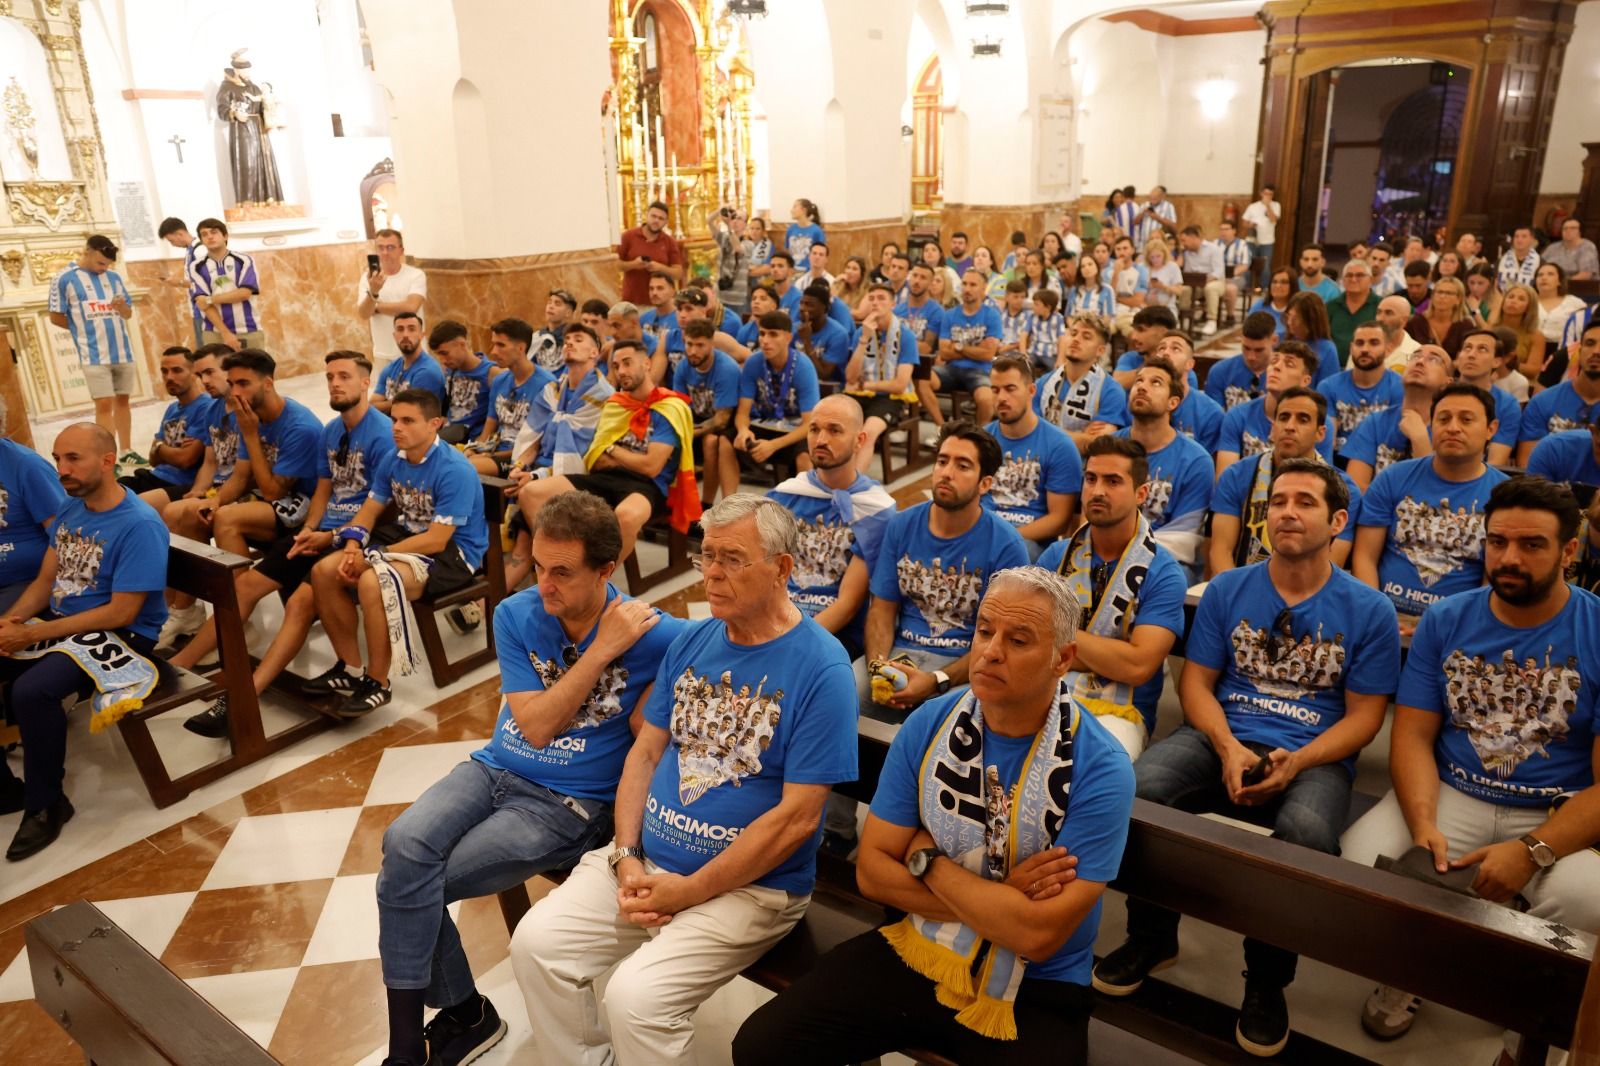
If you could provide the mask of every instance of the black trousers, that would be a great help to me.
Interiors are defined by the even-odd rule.
[[[1014,1005],[1019,1039],[1008,1041],[986,1038],[958,1023],[953,1010],[938,1003],[933,983],[907,966],[876,929],[845,942],[821,958],[810,972],[746,1019],[731,1047],[735,1066],[831,1066],[858,1062],[905,1048],[917,1048],[942,1054],[962,1064],[1038,1066],[1079,1066],[1087,1062],[1087,1030],[1092,995],[1086,986],[1053,981],[1023,979]]]

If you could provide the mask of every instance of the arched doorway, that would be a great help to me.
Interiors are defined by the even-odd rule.
[[[1407,96],[1388,117],[1381,139],[1376,191],[1373,202],[1374,236],[1388,240],[1413,234],[1428,239],[1447,223],[1463,117],[1467,102],[1467,76],[1444,63],[1432,65],[1432,84]]]
[[[924,62],[913,84],[912,97],[912,114],[913,144],[911,190],[912,209],[914,213],[932,213],[942,208],[944,148],[943,143],[942,73],[938,55],[934,53]]]

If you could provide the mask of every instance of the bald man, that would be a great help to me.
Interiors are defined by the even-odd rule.
[[[64,700],[122,690],[140,699],[155,682],[155,668],[149,660],[166,614],[164,596],[169,533],[156,511],[115,480],[116,440],[94,423],[77,423],[62,431],[52,448],[57,474],[68,499],[46,528],[50,539],[38,575],[0,621],[0,683],[9,684],[9,714],[22,733],[24,778],[19,782],[0,758],[0,815],[23,810],[24,816],[5,856],[9,862],[27,858],[51,844],[74,812],[63,790],[67,731]],[[40,643],[65,654],[40,654]]]
[[[1403,328],[1412,315],[1412,305],[1406,297],[1401,295],[1391,295],[1380,300],[1374,319],[1384,331],[1385,343],[1385,368],[1403,373],[1411,355],[1421,344]]]

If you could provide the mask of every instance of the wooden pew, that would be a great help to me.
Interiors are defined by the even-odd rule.
[[[623,561],[623,568],[628,584],[628,593],[636,597],[669,580],[688,572],[691,568],[688,536],[672,527],[665,515],[651,518],[639,533],[638,542],[649,540],[654,543],[665,543],[668,555],[667,562],[661,567],[644,574],[639,563],[637,546]]]
[[[413,612],[435,686],[442,689],[478,667],[494,660],[495,652],[492,620],[495,607],[506,595],[503,545],[500,534],[506,511],[506,490],[512,485],[508,479],[480,474],[486,522],[489,531],[488,544],[480,574],[463,587],[433,598],[424,596],[413,602]],[[451,661],[442,639],[437,616],[450,609],[480,600],[484,600],[482,627],[485,637],[485,646],[456,661]]]

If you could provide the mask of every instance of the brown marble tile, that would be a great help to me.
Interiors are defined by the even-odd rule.
[[[341,876],[376,873],[381,868],[383,836],[388,827],[409,805],[404,803],[363,807],[338,872]]]
[[[300,965],[332,883],[331,879],[314,880],[203,891],[198,894],[160,960],[179,977],[189,978],[228,973],[239,973]]]
[[[233,826],[229,826],[154,857],[150,861],[98,883],[84,893],[84,897],[93,900],[111,900],[178,892],[199,891],[231,835]]]
[[[82,1066],[85,1060],[84,1052],[45,1012],[34,1000],[0,1003],[0,1061],[29,1066]]]
[[[25,930],[23,926],[18,926],[0,933],[0,973],[4,973],[25,946]]]
[[[0,931],[10,930],[55,907],[85,897],[104,881],[139,867],[161,855],[157,849],[141,840],[9,901],[0,906]]]
[[[691,603],[704,603],[706,599],[703,581],[666,596],[651,601],[655,606],[668,614],[678,618],[689,618],[688,608]]]
[[[463,900],[457,923],[457,927],[474,976],[480,976],[504,960],[508,955],[509,935],[496,895]]]
[[[298,974],[267,1051],[285,1066],[323,1066],[360,1061],[385,1044],[387,1037],[387,1006],[379,959],[306,966]]]
[[[205,837],[228,830],[249,812],[241,797],[235,796],[175,825],[146,837],[146,842],[162,852],[175,851]]]
[[[899,489],[892,493],[898,509],[904,510],[928,501],[927,492],[932,488],[932,477],[929,475]]]
[[[340,750],[261,785],[245,794],[244,801],[251,815],[276,814],[359,806],[366,795],[382,754],[381,749],[356,758]]]

